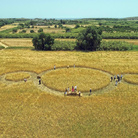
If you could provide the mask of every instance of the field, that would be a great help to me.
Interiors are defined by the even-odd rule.
[[[40,74],[44,77],[45,71],[52,70],[55,64],[57,68],[69,65],[71,66],[75,65],[83,68],[88,67],[106,72],[111,75],[123,74],[124,78],[129,74],[138,75],[138,63],[137,52],[133,51],[121,52],[102,52],[104,51],[96,52],[62,52],[36,51],[28,49],[4,49],[0,51],[0,137],[4,138],[7,137],[68,137],[97,137],[101,138],[114,137],[138,137],[138,85],[133,83],[126,82],[124,79],[116,86],[114,86],[115,82],[113,80],[112,85],[113,89],[107,89],[103,92],[98,91],[93,91],[91,96],[75,97],[64,97],[62,92],[53,94],[50,90],[46,90],[43,85],[39,85],[36,76]],[[2,81],[5,75],[16,73],[17,76],[17,71],[21,76],[20,72],[31,72],[32,74],[27,82],[22,81],[9,83],[8,81]],[[85,80],[81,81],[85,84]],[[57,71],[57,77],[59,75]],[[98,74],[96,78],[98,80]]]
[[[0,39],[0,42],[8,46],[9,47],[33,47],[32,40],[32,39],[25,38],[21,39],[11,38],[13,39]]]
[[[37,33],[40,28],[42,28],[44,33],[57,33],[61,34],[65,33],[65,30],[63,29],[58,28],[54,28],[54,26],[51,26],[49,29],[48,26],[34,26],[34,28],[31,28],[19,29],[17,33],[21,32],[22,30],[26,30],[26,33],[30,33],[30,30],[34,30],[35,33]]]
[[[32,39],[30,38],[17,38],[19,39],[15,38],[0,38],[0,43],[1,43],[9,47],[33,47]],[[129,43],[133,43],[134,45],[138,45],[138,39],[103,39],[103,41],[124,41]],[[61,39],[58,38],[54,40],[63,41],[70,41],[74,42],[77,40],[75,39]]]
[[[11,24],[9,25],[5,25],[0,28],[0,31],[2,31],[16,27],[16,24]]]
[[[134,44],[134,45],[138,45],[138,39],[103,39],[103,41],[123,41]]]

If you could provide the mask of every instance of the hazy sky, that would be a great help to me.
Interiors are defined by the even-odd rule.
[[[138,0],[0,0],[0,18],[49,18],[119,18],[130,17],[134,17],[138,16]]]

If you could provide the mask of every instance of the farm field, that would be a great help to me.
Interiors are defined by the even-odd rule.
[[[103,39],[103,41],[123,41],[134,44],[134,45],[138,45],[138,39]]]
[[[57,33],[61,34],[65,33],[65,30],[60,28],[54,28],[54,26],[51,26],[49,29],[48,26],[34,26],[34,28],[25,28],[26,32],[26,33],[30,33],[30,30],[34,30],[35,33],[37,33],[40,28],[42,28],[44,33]],[[21,32],[21,31],[25,29],[19,29],[17,33]]]
[[[13,46],[17,47],[15,46],[19,47],[23,46],[24,47],[33,47],[32,39],[30,38],[0,38],[0,42],[10,47],[10,46],[14,47]],[[129,43],[133,43],[134,45],[138,45],[138,39],[103,39],[103,41],[124,41]],[[58,38],[54,40],[63,41],[71,41],[75,42],[77,40],[75,39],[62,39]]]
[[[0,39],[0,42],[8,46],[9,47],[14,47],[12,46],[16,47],[20,47],[22,46],[25,47],[29,47],[27,46],[32,47],[33,47],[32,39],[28,38],[24,38],[20,39],[16,38],[9,39],[11,38],[8,38],[4,39]]]
[[[103,92],[92,91],[92,96],[75,97],[63,96],[63,94],[54,94],[47,90],[41,85],[39,85],[36,76],[40,74],[45,78],[44,73],[49,70],[49,73],[52,73],[55,64],[58,71],[64,72],[58,68],[60,67],[73,66],[75,63],[76,69],[79,67],[88,67],[109,73],[111,75],[123,74],[124,79],[129,74],[134,75],[135,81],[137,81],[138,67],[138,59],[137,52],[129,52],[131,51],[123,52],[100,51],[94,52],[66,52],[60,51],[56,52],[52,51],[38,51],[22,49],[4,49],[0,51],[0,137],[4,138],[5,137],[107,137],[138,137],[138,85],[131,81],[131,83],[127,82],[123,79],[117,86],[114,86],[115,81],[112,82],[114,89],[107,89]],[[26,82],[13,79],[13,74],[17,75],[21,80],[28,76],[24,74],[25,72],[30,73],[30,77]],[[8,77],[12,77],[11,81],[1,81],[4,79],[3,75],[8,75]],[[76,81],[81,81],[84,83],[86,82],[81,77]],[[71,74],[73,74],[73,68],[71,68]],[[97,74],[96,79],[100,79]],[[105,81],[103,77],[101,83]],[[69,83],[70,87],[74,84]],[[55,73],[60,76],[59,72]],[[91,75],[91,71],[87,70]],[[64,75],[67,73],[65,70]],[[78,74],[75,75],[79,78]]]
[[[5,25],[0,28],[0,31],[2,31],[16,27],[16,24],[11,24],[9,25]]]

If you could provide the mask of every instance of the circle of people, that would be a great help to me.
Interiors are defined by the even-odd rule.
[[[120,83],[123,77],[123,75],[119,76],[118,74],[117,76],[115,75],[113,76],[111,76],[111,83],[114,79],[115,83],[115,86],[119,85],[117,84]],[[70,92],[69,86],[66,90],[65,89],[64,95],[66,95],[70,93],[72,93],[74,93],[72,92],[77,93],[77,86],[73,87],[75,86],[72,86],[72,91]],[[39,76],[37,76],[37,79],[39,79],[39,86],[41,83],[41,77]],[[90,87],[90,94],[89,95],[93,94],[92,93],[92,89]],[[81,96],[81,92],[79,91],[78,95]],[[55,71],[56,67],[54,64],[54,69]],[[24,79],[25,83],[27,80],[28,79]],[[66,67],[69,68],[69,65]],[[74,67],[75,69],[75,65],[74,63]]]

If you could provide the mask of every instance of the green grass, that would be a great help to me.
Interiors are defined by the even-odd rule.
[[[12,46],[12,47],[5,48],[8,49],[32,49],[34,48],[27,46],[29,47],[20,47],[14,46],[16,47]]]
[[[0,49],[4,49],[4,47],[2,46],[0,46]]]
[[[138,51],[138,45],[133,45],[131,52],[132,51]]]

